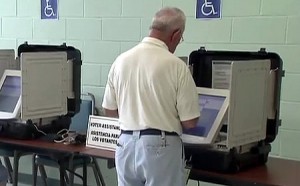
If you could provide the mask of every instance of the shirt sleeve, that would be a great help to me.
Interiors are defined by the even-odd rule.
[[[184,68],[182,73],[179,74],[178,84],[177,99],[177,108],[180,121],[185,121],[193,119],[199,117],[200,115],[199,101],[198,94],[197,92],[195,83],[191,74],[187,66],[186,68]]]
[[[109,72],[107,82],[105,89],[105,90],[103,98],[102,107],[106,109],[113,110],[117,110],[118,108],[116,97],[116,93],[114,85],[114,64],[113,64]]]

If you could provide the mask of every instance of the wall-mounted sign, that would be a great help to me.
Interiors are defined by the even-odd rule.
[[[58,0],[41,0],[41,19],[58,19]]]
[[[221,18],[221,0],[197,0],[196,11],[196,18],[201,19],[217,19]]]
[[[117,118],[104,117],[98,116],[90,115],[89,120],[87,134],[86,142],[86,146],[96,148],[114,151],[116,147],[118,138],[120,134],[120,128],[119,123]]]

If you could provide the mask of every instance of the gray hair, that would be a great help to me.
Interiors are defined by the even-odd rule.
[[[152,20],[152,25],[151,23],[150,29],[153,29],[158,30],[164,32],[168,32],[173,31],[177,29],[181,29],[183,32],[185,28],[186,17],[183,11],[178,8],[174,7],[165,7],[158,11],[154,16]]]

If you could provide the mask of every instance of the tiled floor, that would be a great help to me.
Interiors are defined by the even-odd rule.
[[[32,186],[32,176],[28,174],[20,173],[18,177],[18,186]],[[58,180],[56,180],[49,178],[48,186],[55,186],[59,185]],[[41,177],[38,177],[37,182],[37,186],[43,186],[42,182],[40,178]],[[5,186],[11,186],[13,185],[9,183]]]
[[[18,186],[30,186],[30,185],[19,183]],[[8,184],[5,186],[12,186],[12,184]]]

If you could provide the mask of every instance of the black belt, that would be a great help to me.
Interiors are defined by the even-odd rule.
[[[145,130],[140,130],[140,135],[161,135],[163,131],[156,129],[143,129]],[[128,134],[132,135],[133,133],[133,131],[131,130],[121,130],[121,134]],[[170,132],[164,131],[165,133],[165,135],[177,136],[178,134],[175,132]]]

